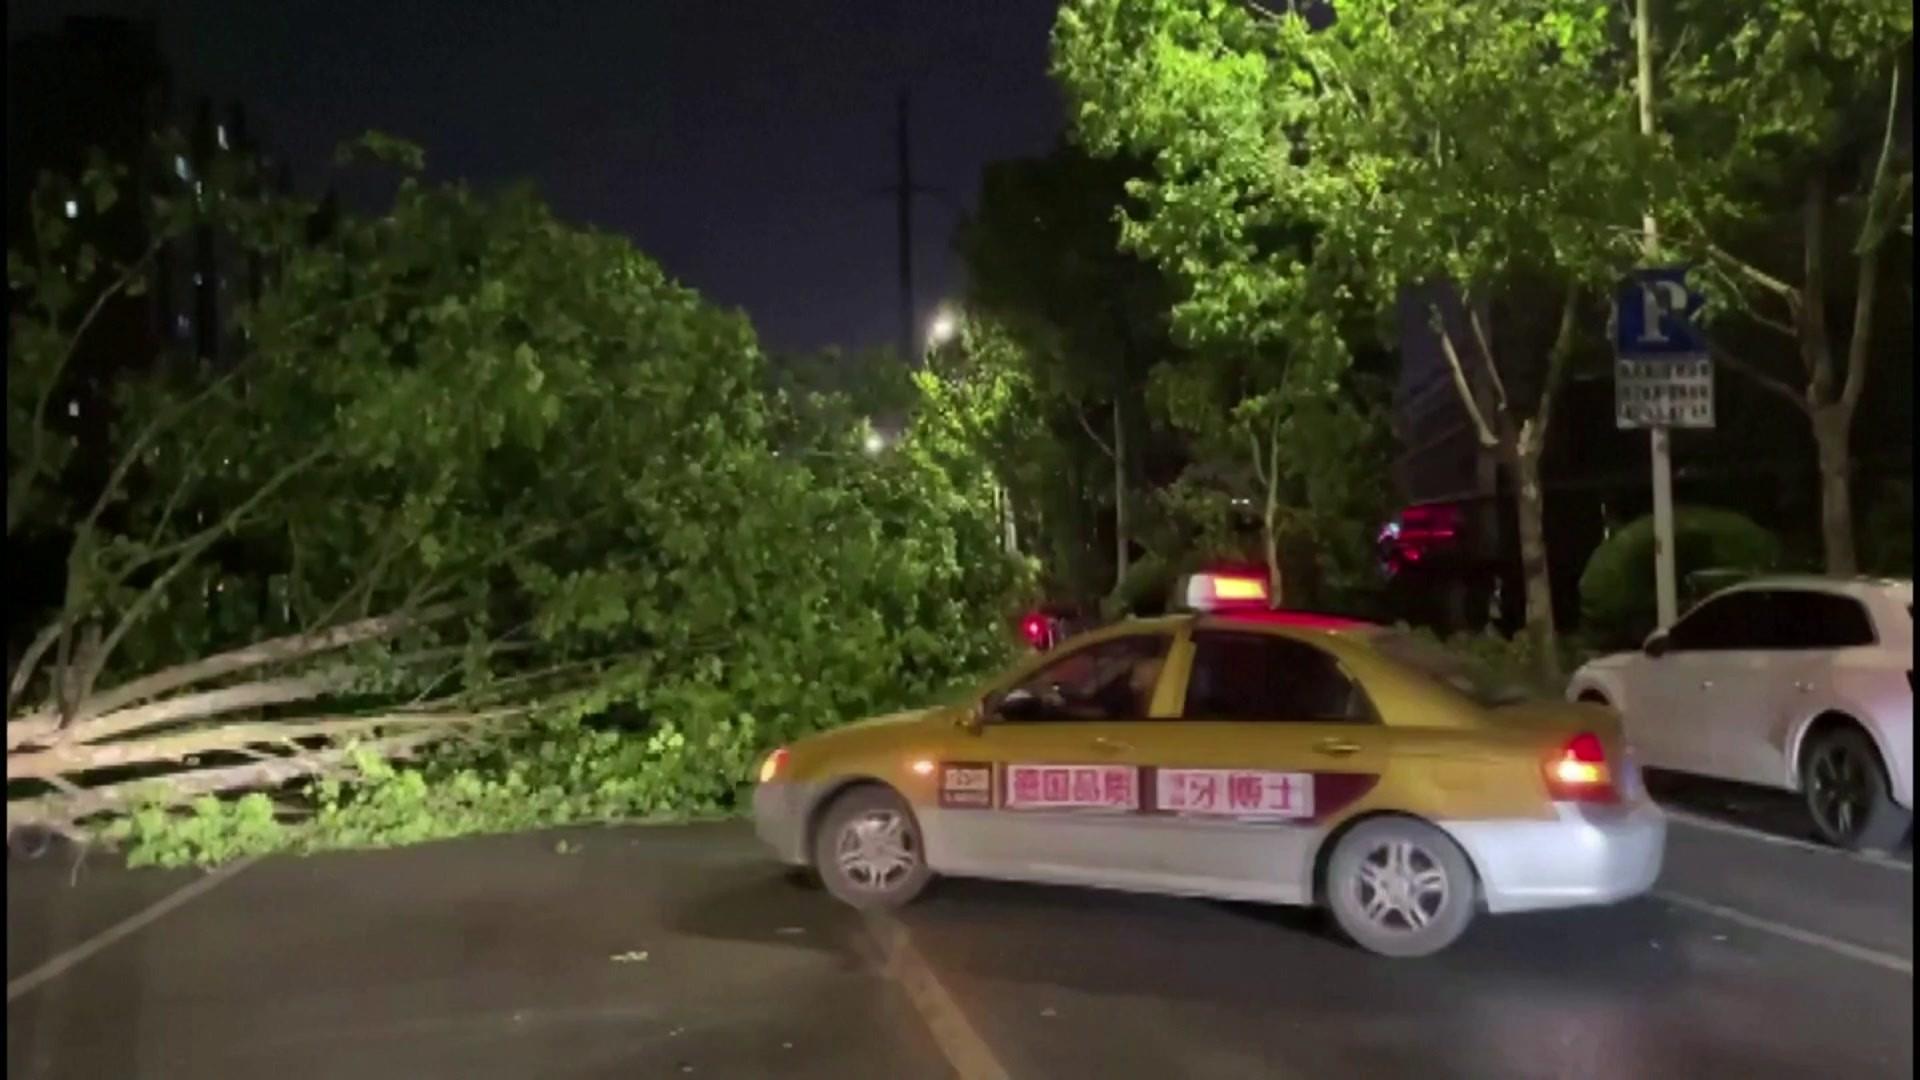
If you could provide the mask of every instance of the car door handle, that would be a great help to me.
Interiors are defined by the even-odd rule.
[[[1097,736],[1092,740],[1095,747],[1105,752],[1112,753],[1120,753],[1129,751],[1133,749],[1131,744],[1102,736]]]
[[[1811,693],[1814,689],[1814,684],[1805,680],[1799,680],[1793,684],[1795,689],[1802,693]]]
[[[1711,680],[1702,680],[1700,686],[1701,690],[1711,690],[1714,686],[1714,682]]]
[[[1325,738],[1313,744],[1313,749],[1320,753],[1335,756],[1346,756],[1358,752],[1361,748],[1359,744],[1345,739],[1337,738]]]

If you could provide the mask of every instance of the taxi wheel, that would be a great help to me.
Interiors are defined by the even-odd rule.
[[[814,863],[828,892],[856,908],[869,910],[893,908],[907,904],[919,894],[932,876],[925,860],[918,826],[907,804],[890,790],[875,786],[862,786],[846,792],[829,807],[814,837]]]
[[[1359,945],[1378,954],[1399,958],[1423,957],[1437,952],[1458,940],[1476,913],[1476,881],[1468,860],[1452,840],[1435,827],[1409,818],[1380,818],[1361,823],[1340,838],[1327,866],[1326,900],[1341,930]]]

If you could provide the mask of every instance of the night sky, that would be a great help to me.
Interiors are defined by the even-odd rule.
[[[48,27],[67,13],[153,17],[174,75],[181,117],[199,94],[242,102],[261,141],[293,162],[297,188],[314,192],[334,144],[371,127],[423,144],[433,176],[485,185],[529,179],[565,219],[624,233],[674,275],[719,302],[745,308],[770,348],[887,344],[899,338],[893,201],[895,94],[904,82],[912,88],[915,178],[970,206],[985,162],[1043,152],[1059,137],[1062,109],[1046,74],[1052,0],[850,0],[780,4],[751,0],[379,0],[171,0],[8,0],[9,35]],[[956,211],[951,201],[921,197],[915,211],[916,300],[923,315],[961,281],[949,244]]]

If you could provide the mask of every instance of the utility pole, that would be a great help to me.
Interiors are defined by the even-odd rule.
[[[1677,587],[1674,552],[1674,526],[1669,427],[1657,423],[1649,430],[1652,471],[1653,518],[1655,542],[1656,607],[1659,625],[1664,628],[1672,625],[1677,619]],[[1634,22],[1637,51],[1637,81],[1641,135],[1649,139],[1655,136],[1653,97],[1652,51],[1649,0],[1636,0]],[[1643,214],[1643,241],[1646,264],[1652,266],[1658,257],[1658,233],[1656,221],[1650,208]]]
[[[909,133],[909,92],[903,87],[899,92],[897,103],[897,185],[895,189],[898,239],[898,272],[900,292],[901,346],[903,358],[911,365],[918,366],[919,360],[915,348],[912,266],[912,200],[915,193],[912,178]]]

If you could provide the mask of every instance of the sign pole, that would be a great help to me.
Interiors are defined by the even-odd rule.
[[[1664,628],[1672,625],[1677,619],[1677,586],[1674,556],[1674,529],[1669,428],[1663,423],[1653,425],[1649,432],[1652,482],[1657,624]],[[1642,135],[1650,139],[1655,133],[1653,103],[1651,33],[1648,0],[1635,0],[1635,26],[1640,127]],[[1643,216],[1643,237],[1646,261],[1651,265],[1657,259],[1658,241],[1657,223],[1650,209]]]

